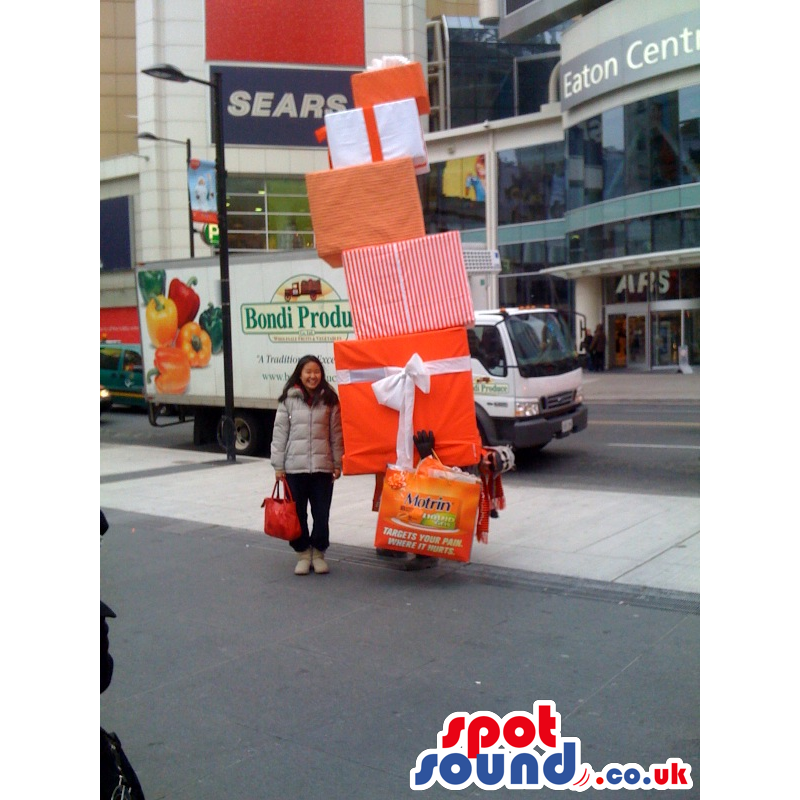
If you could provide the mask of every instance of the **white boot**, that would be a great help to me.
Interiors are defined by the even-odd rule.
[[[305,575],[309,574],[311,565],[312,551],[310,548],[297,554],[298,560],[294,570],[294,575]]]
[[[316,549],[317,548],[312,548],[311,559],[312,559],[311,564],[315,573],[318,574],[325,574],[329,572],[329,567],[324,558],[324,552]]]

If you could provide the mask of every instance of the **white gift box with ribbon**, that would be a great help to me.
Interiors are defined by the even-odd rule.
[[[325,114],[325,133],[328,142],[331,167],[339,168],[402,157],[411,157],[417,174],[429,173],[428,155],[416,103],[412,97],[402,100]]]

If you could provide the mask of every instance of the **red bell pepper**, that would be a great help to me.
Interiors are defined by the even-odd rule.
[[[178,314],[178,328],[180,328],[186,323],[194,320],[200,306],[200,297],[191,287],[197,284],[197,278],[191,277],[185,283],[177,278],[173,278],[169,287],[168,297],[174,301],[176,305]]]

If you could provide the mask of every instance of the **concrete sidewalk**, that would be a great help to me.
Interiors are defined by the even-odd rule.
[[[700,375],[699,368],[694,368],[691,374],[683,374],[676,371],[660,372],[640,372],[628,370],[608,370],[600,373],[584,371],[583,383],[584,395],[587,402],[700,402]]]

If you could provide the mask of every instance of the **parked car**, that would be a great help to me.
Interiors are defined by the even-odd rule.
[[[100,372],[101,386],[105,386],[110,393],[112,404],[146,408],[144,392],[144,372],[141,345],[107,341],[100,344]]]
[[[106,387],[101,384],[100,387],[100,409],[101,413],[111,408],[112,404],[112,399],[110,391]]]

